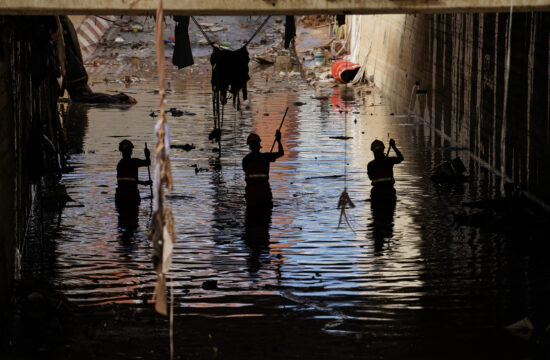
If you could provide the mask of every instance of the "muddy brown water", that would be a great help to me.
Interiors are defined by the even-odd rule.
[[[169,283],[174,288],[176,321],[185,321],[186,316],[251,319],[265,315],[257,311],[292,313],[295,318],[319,320],[323,331],[336,336],[359,334],[366,347],[376,348],[380,354],[402,348],[404,352],[433,345],[448,355],[469,348],[476,354],[523,354],[539,346],[505,332],[504,326],[530,315],[538,330],[549,323],[550,271],[536,236],[523,232],[496,232],[455,224],[453,214],[462,210],[462,202],[483,199],[493,196],[499,183],[492,174],[470,160],[467,152],[442,149],[446,144],[418,119],[403,116],[378,92],[355,94],[342,86],[317,92],[297,78],[281,78],[267,83],[259,74],[251,80],[250,101],[243,104],[242,114],[226,106],[221,148],[208,140],[212,119],[208,70],[203,77],[168,74],[172,90],[167,105],[196,115],[168,116],[173,144],[193,144],[196,148],[188,152],[177,148],[171,151],[174,191],[166,196],[176,218],[178,236]],[[90,308],[112,302],[143,308],[149,307],[156,278],[151,262],[151,247],[145,235],[151,212],[149,187],[140,187],[142,199],[136,229],[121,226],[114,202],[119,142],[126,137],[135,143],[134,156],[143,158],[144,142],[153,148],[155,120],[148,115],[158,105],[158,96],[150,92],[158,87],[152,79],[129,87],[139,104],[129,108],[69,104],[66,118],[70,147],[79,150],[69,159],[74,172],[62,176],[70,196],[85,207],[65,207],[56,234],[55,283],[71,301]],[[262,136],[263,151],[269,151],[275,131],[287,106],[289,110],[282,132],[285,155],[271,166],[270,180],[275,202],[270,221],[255,223],[246,219],[242,159],[247,153],[245,138],[251,130]],[[369,200],[371,186],[366,173],[366,163],[373,158],[369,146],[376,137],[387,143],[388,134],[395,139],[406,160],[395,168],[397,199],[395,212],[375,221]],[[460,185],[436,185],[428,178],[434,163],[461,155],[476,180]],[[337,201],[345,187],[356,207],[347,211],[352,227],[338,225]],[[94,84],[94,91],[115,91],[121,84]],[[206,280],[217,280],[218,290],[205,290],[201,286]],[[140,179],[147,179],[147,169],[140,169]],[[287,304],[281,309],[281,302],[268,300],[279,297]],[[353,138],[348,140],[332,138],[346,135]],[[194,166],[205,170],[196,174]],[[262,300],[262,307],[253,306]]]

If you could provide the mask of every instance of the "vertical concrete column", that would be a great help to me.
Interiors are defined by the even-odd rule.
[[[0,16],[0,169],[2,169],[0,176],[0,295],[1,316],[0,321],[4,325],[7,314],[5,310],[11,293],[14,271],[15,241],[15,161],[14,120],[12,105],[11,88],[10,50],[6,47],[9,42],[7,38],[11,32],[8,28],[5,18]]]

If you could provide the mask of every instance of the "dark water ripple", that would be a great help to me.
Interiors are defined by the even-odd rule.
[[[453,224],[453,212],[461,208],[461,203],[491,195],[495,190],[482,181],[447,187],[436,187],[428,178],[431,167],[437,160],[429,129],[422,126],[400,126],[412,120],[388,115],[394,111],[389,104],[368,108],[376,95],[368,95],[364,101],[346,102],[341,97],[342,88],[327,89],[328,100],[313,100],[313,90],[295,81],[289,86],[274,83],[272,93],[251,92],[251,104],[239,114],[230,107],[226,110],[221,149],[221,171],[212,169],[218,157],[207,137],[212,128],[210,94],[202,90],[208,83],[171,79],[175,93],[169,97],[170,106],[193,109],[195,116],[169,117],[173,144],[194,143],[195,151],[171,150],[174,190],[168,199],[176,217],[178,240],[174,251],[171,280],[181,314],[248,315],[247,311],[260,297],[279,296],[293,303],[284,309],[327,320],[326,331],[359,332],[384,331],[389,339],[418,330],[422,335],[440,326],[456,326],[464,333],[500,328],[539,308],[544,298],[528,297],[531,290],[548,295],[548,267],[529,267],[539,259],[531,251],[516,257],[518,238],[511,234],[497,234]],[[119,227],[114,201],[119,136],[128,136],[136,145],[135,156],[141,157],[144,142],[154,146],[153,119],[147,115],[157,105],[157,98],[146,92],[155,84],[145,82],[134,88],[139,104],[129,109],[74,106],[74,114],[87,129],[81,142],[83,153],[71,157],[75,172],[63,177],[71,197],[86,207],[64,209],[57,242],[57,280],[70,299],[88,306],[118,301],[142,304],[144,298],[150,299],[156,278],[150,261],[152,249],[145,235],[150,213],[149,189],[143,187],[138,228],[128,236]],[[286,106],[291,106],[282,130],[286,156],[271,167],[271,182],[275,202],[270,225],[255,229],[246,223],[241,159],[247,152],[245,138],[250,131],[258,132],[263,139],[263,151],[269,150],[274,133]],[[395,139],[407,161],[395,168],[398,200],[394,216],[384,224],[373,222],[369,199],[370,186],[365,167],[371,159],[370,144],[376,137],[387,142],[388,134]],[[339,211],[335,206],[345,186],[356,207],[348,211],[353,229],[343,226],[337,230]],[[248,243],[244,234],[253,230],[269,238],[268,242]],[[200,285],[207,280],[218,280],[218,290],[203,290]],[[537,312],[541,321],[550,321],[547,310]],[[350,141],[330,138],[344,135],[345,121]],[[97,91],[111,90],[114,85],[98,86]],[[291,105],[297,100],[307,103],[302,108]],[[208,170],[196,174],[192,164]],[[142,169],[140,178],[148,176]],[[536,284],[534,289],[525,284]]]

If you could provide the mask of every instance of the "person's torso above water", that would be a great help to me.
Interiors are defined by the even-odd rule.
[[[117,166],[117,183],[119,187],[130,188],[137,188],[138,182],[138,167],[143,166],[144,160],[139,159],[135,158],[126,159],[122,158],[119,162]]]
[[[399,163],[400,159],[397,157],[385,157],[381,158],[370,161],[367,168],[369,178],[371,179],[373,186],[393,186],[395,182],[393,174],[393,166]]]
[[[247,185],[254,184],[261,184],[269,182],[269,178],[270,162],[274,162],[276,158],[276,153],[268,153],[252,152],[245,156],[242,163],[245,174],[245,178]]]

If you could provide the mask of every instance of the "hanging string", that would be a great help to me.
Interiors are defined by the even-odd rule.
[[[351,200],[347,191],[347,141],[345,141],[344,146],[344,189],[340,196],[338,203],[337,208],[341,210],[338,225],[339,230],[343,219],[349,227],[353,232],[353,228],[350,224],[348,216],[346,212],[346,208],[354,208],[355,206]],[[347,110],[344,106],[344,138],[347,139]],[[345,96],[341,97],[343,105],[347,94],[347,81],[346,83],[344,92]],[[346,61],[346,69],[348,65],[347,58]]]
[[[173,282],[171,282],[170,289],[170,313],[169,322],[170,328],[169,326],[170,347],[170,359],[173,360],[174,358],[174,344],[173,337],[174,339],[173,333],[174,335],[173,326],[173,316],[174,310],[173,312],[174,302]]]
[[[189,16],[198,28],[209,44],[213,47],[215,46],[215,43],[211,41],[206,32],[204,29],[193,16]],[[268,16],[252,35],[244,46],[245,48],[250,43],[261,30],[265,25],[267,23],[271,16]]]
[[[195,16],[190,16],[190,17],[195,24],[201,32],[209,44],[209,45],[213,46],[215,45],[210,39],[206,33],[203,29],[202,27],[197,21],[194,17]]]
[[[174,220],[170,207],[165,202],[164,186],[171,192],[173,186],[170,162],[170,134],[165,112],[166,103],[165,82],[164,28],[163,1],[158,0],[155,28],[155,38],[157,58],[157,67],[159,83],[159,95],[160,99],[158,120],[155,126],[157,140],[154,157],[155,161],[154,169],[153,196],[153,211],[152,220],[147,235],[153,246],[153,262],[157,278],[153,299],[155,300],[155,310],[162,315],[167,315],[167,295],[166,283],[172,259],[173,246],[176,238]],[[172,293],[170,311],[170,356],[173,360],[173,295]]]
[[[268,21],[269,20],[271,16],[268,16],[260,26],[251,37],[247,42],[245,45],[245,47],[249,44],[260,31]]]

